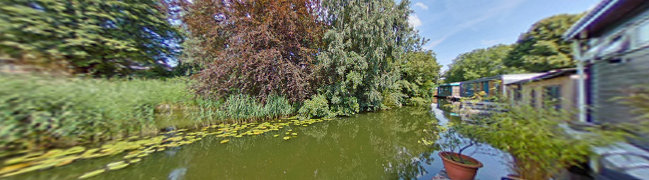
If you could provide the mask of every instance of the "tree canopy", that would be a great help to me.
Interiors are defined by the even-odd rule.
[[[401,78],[398,68],[399,62],[405,52],[417,48],[419,38],[416,31],[408,24],[407,17],[413,11],[409,9],[410,2],[406,0],[402,1],[398,4],[391,0],[357,1],[333,0],[324,0],[323,4],[327,11],[325,18],[330,27],[325,34],[323,40],[326,44],[318,58],[319,78],[325,86],[320,88],[319,92],[330,98],[331,109],[337,114],[347,115],[366,110],[374,110],[382,107],[382,92],[394,87],[394,83]]]
[[[516,68],[531,72],[540,72],[560,68],[573,67],[575,64],[573,60],[572,51],[569,42],[563,40],[562,36],[582,15],[577,14],[573,15],[567,14],[562,14],[549,17],[541,20],[534,24],[529,31],[521,35],[519,39],[508,56],[503,63],[507,66]]]
[[[515,44],[511,45],[499,45],[483,49],[478,49],[460,55],[454,59],[448,70],[445,74],[446,78],[446,82],[454,82],[463,81],[509,73],[530,72],[541,72],[561,68],[572,67],[575,65],[573,59],[571,47],[568,42],[564,41],[562,36],[582,15],[561,14],[543,19],[535,23],[528,32],[523,33]]]
[[[166,19],[164,7],[156,0],[75,0],[59,1],[37,0],[33,1],[11,0],[2,0],[0,4],[0,56],[8,56],[18,64],[33,64],[51,67],[56,67],[77,73],[87,73],[97,75],[114,75],[130,73],[133,67],[152,67],[164,65],[167,58],[177,53],[170,42],[182,40],[179,32]]]
[[[200,94],[221,97],[228,95],[241,93],[257,97],[263,100],[271,94],[277,94],[285,96],[294,101],[302,100],[310,96],[312,89],[312,80],[313,62],[322,32],[322,26],[317,17],[319,1],[315,0],[290,0],[226,1],[197,0],[186,4],[188,14],[184,17],[190,36],[196,40],[206,53],[201,58],[206,67],[194,77],[198,82],[196,89]]]
[[[432,92],[435,85],[438,81],[440,77],[440,71],[441,67],[436,60],[435,54],[431,51],[420,51],[416,52],[408,52],[405,56],[401,66],[402,76],[401,87],[402,85],[402,91],[409,97],[415,97],[432,98]]]
[[[462,54],[455,58],[449,68],[445,75],[446,77],[445,82],[456,82],[469,80],[498,75],[512,72],[513,70],[503,65],[503,61],[508,55],[512,49],[512,45],[498,45],[483,49],[477,49],[467,53]]]

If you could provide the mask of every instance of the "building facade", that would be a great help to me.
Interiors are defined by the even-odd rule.
[[[538,108],[549,108],[576,113],[577,109],[577,101],[578,93],[576,85],[578,78],[576,74],[576,69],[558,69],[543,74],[530,79],[523,80],[507,84],[507,91],[510,95],[508,98],[509,102],[514,105],[527,105]]]

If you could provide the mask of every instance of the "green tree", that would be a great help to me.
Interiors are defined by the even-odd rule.
[[[430,99],[432,96],[433,89],[439,78],[441,65],[440,66],[436,60],[435,55],[432,51],[420,51],[416,52],[408,52],[405,56],[401,66],[402,76],[400,83],[402,87],[402,92],[409,97],[420,97],[426,99]]]
[[[510,45],[497,45],[484,49],[477,49],[470,52],[459,55],[458,57],[454,59],[448,70],[445,74],[445,82],[456,82],[469,80],[498,75],[501,74],[515,72],[516,70],[503,66],[503,61],[509,54],[512,48]]]
[[[10,56],[16,63],[27,64],[35,64],[61,68],[77,73],[88,73],[98,75],[113,75],[130,72],[133,66],[148,67],[165,65],[165,59],[177,53],[168,43],[181,40],[177,30],[168,22],[164,13],[164,8],[157,0],[78,0],[60,1],[38,0],[31,1],[17,0],[5,0],[0,2],[0,55]]]
[[[508,57],[504,60],[504,64],[507,66],[525,70],[531,72],[540,72],[560,68],[572,67],[575,65],[572,57],[572,50],[569,42],[563,40],[562,35],[583,15],[560,14],[539,21],[533,25],[529,31],[521,35]]]
[[[410,1],[406,0],[397,3],[392,0],[364,0],[358,1],[336,0],[324,0],[322,4],[326,11],[323,18],[331,27],[324,35],[325,46],[317,58],[318,68],[318,78],[324,86],[320,88],[319,92],[328,98],[333,112],[339,115],[348,115],[367,110],[374,110],[382,108],[383,92],[396,87],[395,82],[400,79],[399,62],[405,52],[418,49],[420,40],[415,30],[407,22],[408,15],[413,11],[409,9]]]

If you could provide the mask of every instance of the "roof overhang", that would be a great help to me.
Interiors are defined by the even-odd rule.
[[[618,22],[618,20],[623,18],[642,4],[648,2],[645,0],[603,0],[583,17],[574,24],[563,36],[564,40],[580,39],[579,34],[585,33],[589,36],[592,34],[597,34],[611,25]]]

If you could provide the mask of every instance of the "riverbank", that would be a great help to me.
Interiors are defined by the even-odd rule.
[[[0,157],[20,151],[40,151],[48,149],[96,144],[132,136],[151,136],[175,129],[193,129],[224,122],[260,122],[298,115],[305,119],[310,119],[314,116],[336,116],[328,109],[326,99],[320,101],[316,98],[300,103],[292,103],[282,96],[270,95],[264,105],[248,95],[235,95],[219,100],[213,100],[197,97],[189,90],[190,80],[186,78],[150,79],[104,79],[69,77],[49,77],[42,75],[10,75],[2,74],[0,81],[4,87],[0,89],[0,98],[3,102],[0,115],[0,149]]]
[[[189,80],[185,78],[155,79],[108,79],[47,77],[42,75],[9,75],[3,74],[0,78],[0,83],[4,85],[0,90],[0,98],[2,102],[0,110],[0,140],[1,152],[26,150],[30,151],[86,144],[98,143],[131,136],[154,135],[169,127],[173,129],[198,127],[225,121],[255,121],[288,116],[293,114],[295,107],[282,97],[272,96],[264,106],[257,102],[251,97],[240,95],[217,101],[198,98],[188,90]]]
[[[91,172],[103,171],[91,179],[225,179],[235,177],[245,179],[269,178],[274,179],[430,179],[444,168],[437,154],[439,146],[418,142],[424,140],[434,142],[438,142],[439,124],[449,121],[448,117],[437,109],[431,114],[430,109],[422,107],[404,107],[393,110],[359,114],[348,117],[335,118],[331,120],[321,119],[301,121],[285,120],[281,122],[255,123],[247,123],[247,129],[238,129],[245,124],[229,125],[230,133],[218,134],[224,127],[191,130],[166,133],[163,141],[169,142],[139,147],[145,150],[150,148],[156,152],[133,149],[125,150],[121,153],[89,159],[78,158],[71,164],[34,171],[7,177],[9,179],[75,179]],[[481,179],[492,179],[499,178],[508,173],[506,164],[501,163],[500,156],[489,154],[476,156],[487,166],[477,176]],[[106,153],[116,152],[129,146],[105,146],[110,149]],[[74,159],[86,152],[66,156]],[[86,147],[86,151],[94,149],[103,147]],[[262,127],[267,127],[267,132],[263,133]],[[141,140],[134,139],[127,142],[137,142]],[[181,143],[185,145],[172,147]],[[485,151],[483,146],[480,151]]]

